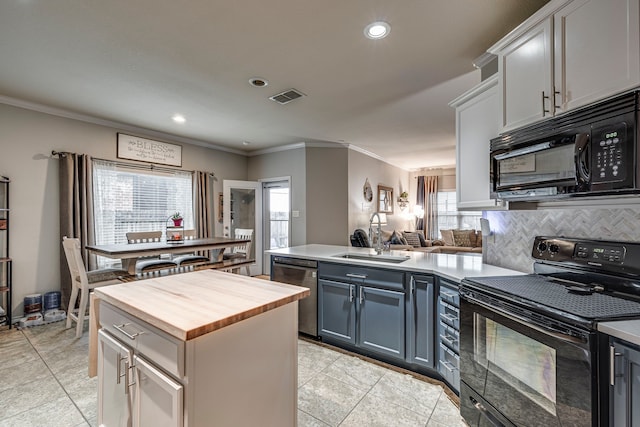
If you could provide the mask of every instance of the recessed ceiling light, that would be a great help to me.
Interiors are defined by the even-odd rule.
[[[381,39],[385,37],[389,34],[390,30],[390,25],[386,22],[382,21],[378,21],[370,24],[365,27],[364,33],[367,38],[376,40]]]
[[[185,117],[180,114],[174,114],[172,117],[173,121],[181,124],[186,122],[186,121]]]
[[[265,79],[258,77],[254,77],[249,80],[249,82],[250,84],[255,87],[264,87],[268,85],[268,81]]]

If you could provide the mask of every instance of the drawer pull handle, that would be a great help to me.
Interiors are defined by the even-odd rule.
[[[440,360],[440,364],[452,374],[459,369],[449,362]]]
[[[347,273],[346,276],[351,278],[362,279],[366,279],[367,277],[367,275],[363,274],[359,274]]]
[[[137,336],[138,336],[144,333],[143,331],[137,332],[133,334],[131,334],[124,330],[124,326],[125,327],[131,324],[129,323],[123,323],[125,324],[117,325],[113,325],[114,328],[119,331],[123,334],[128,338],[132,340],[135,340]]]
[[[451,346],[455,346],[456,342],[458,341],[455,337],[447,335],[440,335],[441,340],[445,342]]]
[[[442,295],[449,299],[453,299],[459,295],[457,294],[444,291],[441,290],[441,295]]]
[[[458,317],[447,313],[440,313],[440,316],[441,318],[450,322],[454,322],[458,320]]]

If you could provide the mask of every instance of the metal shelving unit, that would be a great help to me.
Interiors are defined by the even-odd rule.
[[[9,255],[9,234],[10,226],[9,215],[10,211],[9,206],[9,188],[10,180],[6,177],[0,177],[0,326],[3,327],[11,328],[12,308],[11,296],[12,288],[12,261]]]

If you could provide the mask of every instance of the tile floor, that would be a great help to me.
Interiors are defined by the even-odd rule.
[[[440,427],[464,426],[457,409],[440,385],[427,382],[404,373],[365,361],[355,356],[304,340],[299,340],[299,367],[298,426],[417,426]],[[80,339],[75,339],[74,329],[64,330],[64,321],[21,330],[0,331],[0,426],[26,426],[67,427],[97,425],[97,379],[87,377],[88,332]]]

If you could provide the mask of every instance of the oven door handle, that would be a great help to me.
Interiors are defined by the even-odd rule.
[[[469,395],[469,398],[474,408],[478,410],[482,416],[484,416],[486,420],[490,422],[494,427],[507,427],[502,423],[492,414],[479,402],[475,399]]]
[[[562,341],[578,344],[583,344],[587,342],[587,339],[573,336],[564,333],[531,323],[531,321],[525,318],[496,307],[491,306],[466,294],[461,296],[465,299],[488,310],[496,312],[505,317],[511,320],[542,333]]]

